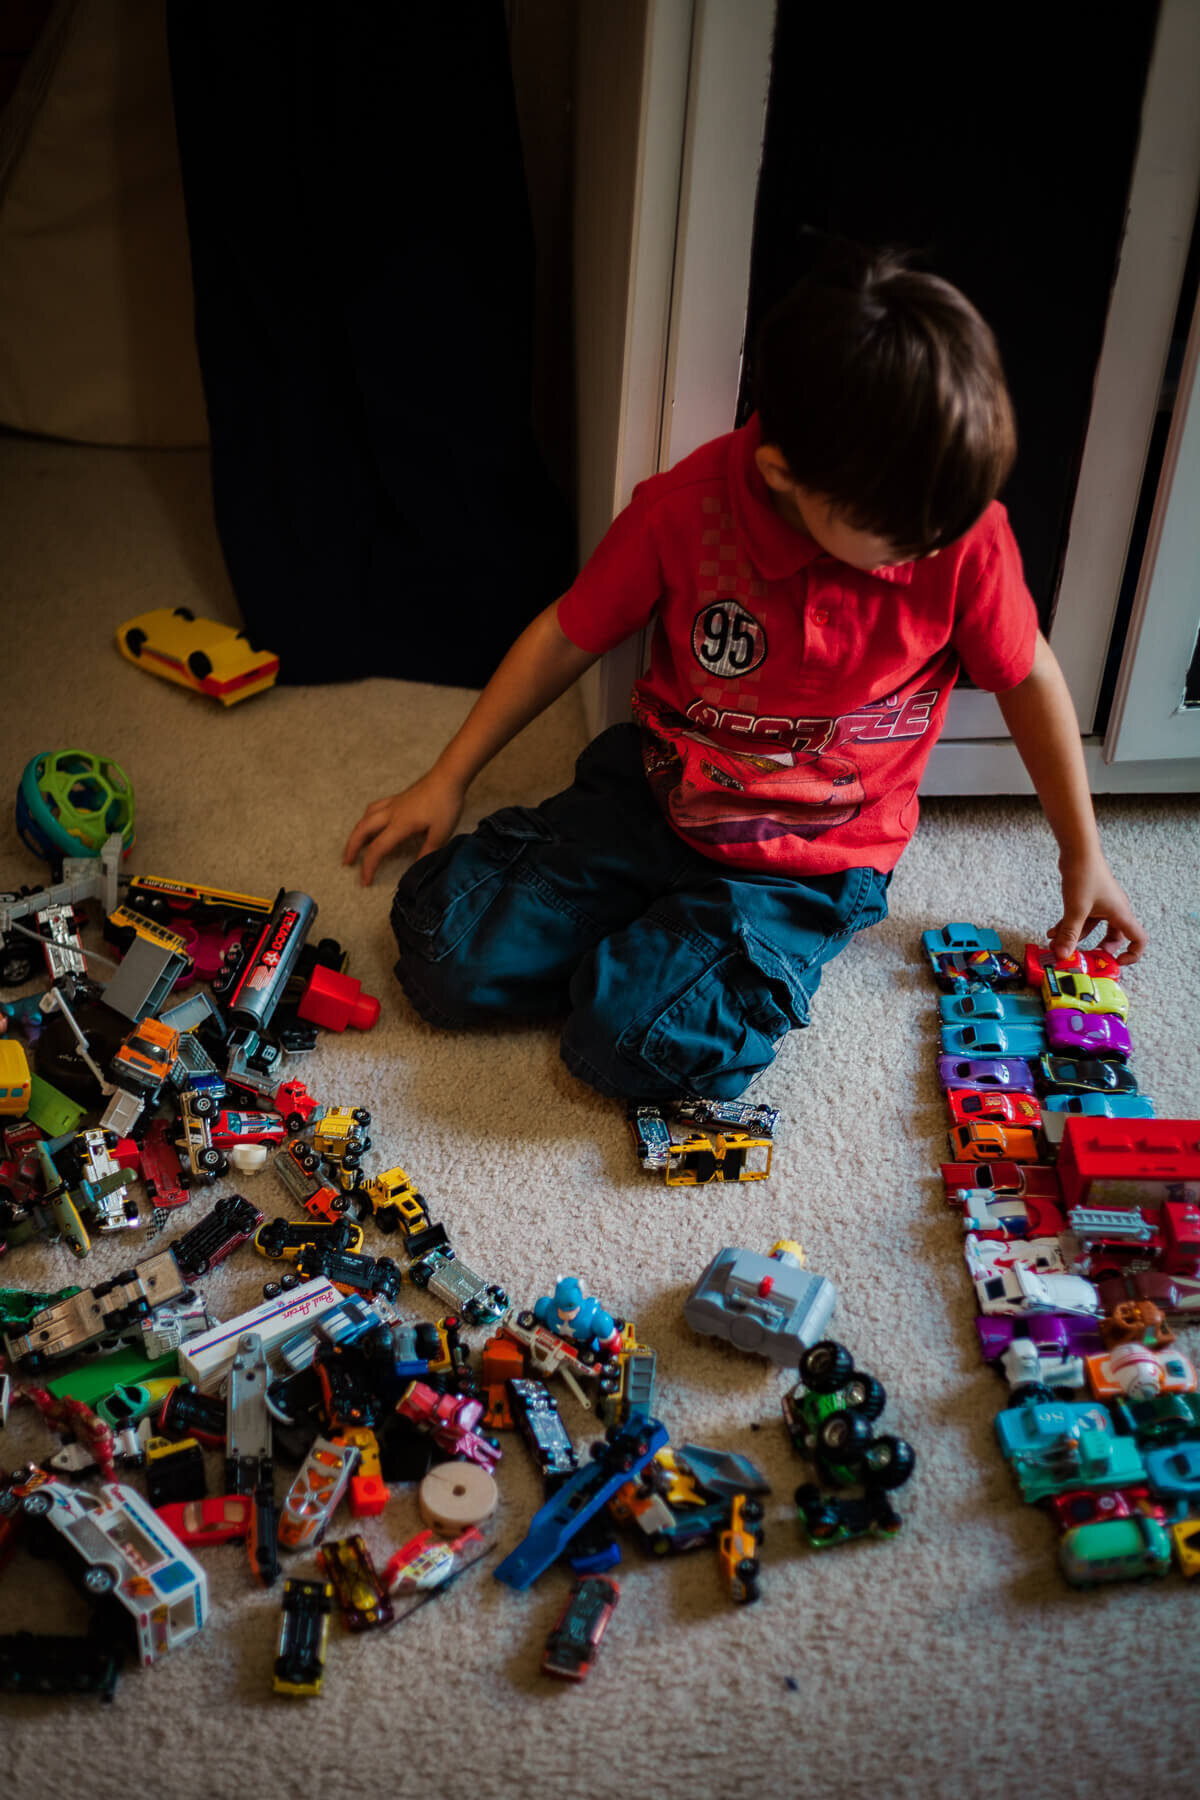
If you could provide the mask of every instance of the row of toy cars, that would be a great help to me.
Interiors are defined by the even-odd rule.
[[[1082,1586],[1168,1571],[1173,1557],[1187,1576],[1200,1571],[1200,1412],[1196,1368],[1179,1347],[1166,1318],[1200,1313],[1200,1121],[1159,1121],[1136,1079],[1119,965],[1102,950],[1078,952],[1060,964],[1044,947],[1027,946],[1023,963],[1005,954],[995,933],[953,923],[923,938],[941,997],[938,1075],[948,1102],[950,1161],[941,1166],[948,1201],[963,1214],[966,1260],[980,1312],[977,1325],[982,1354],[1009,1382],[1009,1404],[996,1418],[997,1436],[1024,1500],[1045,1505],[1059,1528],[1059,1562],[1069,1582]]]

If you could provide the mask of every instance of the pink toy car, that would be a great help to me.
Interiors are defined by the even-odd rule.
[[[1114,1014],[1096,1013],[1087,1014],[1067,1008],[1055,1008],[1047,1011],[1045,1021],[1048,1044],[1052,1052],[1103,1058],[1119,1058],[1124,1062],[1132,1053],[1132,1043],[1129,1031],[1123,1020]]]

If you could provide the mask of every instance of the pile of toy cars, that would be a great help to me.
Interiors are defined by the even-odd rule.
[[[22,1542],[61,1561],[96,1608],[96,1632],[70,1652],[28,1633],[0,1640],[0,1691],[112,1693],[123,1658],[148,1663],[190,1640],[208,1615],[205,1555],[240,1543],[254,1583],[274,1585],[294,1555],[317,1559],[285,1580],[274,1688],[293,1697],[319,1693],[330,1621],[338,1612],[352,1633],[396,1624],[485,1554],[504,1430],[519,1430],[544,1481],[546,1503],[497,1575],[523,1588],[554,1561],[567,1561],[576,1580],[546,1650],[546,1672],[578,1681],[587,1672],[616,1601],[620,1530],[654,1557],[710,1544],[733,1602],[756,1599],[764,1480],[747,1462],[692,1445],[675,1455],[653,1413],[655,1352],[568,1275],[526,1311],[462,1260],[411,1178],[395,1164],[367,1167],[372,1119],[360,1105],[322,1106],[290,1069],[321,1029],[369,1028],[379,1008],[345,973],[343,952],[331,940],[309,943],[317,905],[295,889],[268,900],[165,879],[121,876],[117,841],[98,859],[63,864],[63,881],[0,903],[8,975],[25,983],[43,958],[49,985],[5,1005],[0,1206],[5,1247],[49,1240],[83,1259],[101,1232],[158,1238],[112,1278],[50,1290],[0,1289],[0,1408],[31,1406],[63,1441],[49,1457],[0,1477],[0,1561]],[[679,1180],[753,1177],[752,1152],[775,1124],[770,1109],[703,1111],[675,1120]],[[361,1532],[333,1535],[339,1508],[353,1521],[378,1516],[396,1485],[415,1485],[424,1529],[377,1564]],[[252,1250],[265,1260],[262,1303],[233,1318],[215,1318],[202,1290],[213,1269]],[[176,1595],[165,1630],[122,1602],[124,1543],[153,1544],[142,1574]],[[231,1170],[249,1176],[269,1165],[280,1211],[229,1191],[168,1239],[171,1215]],[[603,1429],[586,1456],[572,1443],[547,1382],[558,1375]],[[112,958],[83,950],[80,909],[98,901]],[[437,1303],[435,1318],[404,1318],[396,1303],[409,1290]],[[697,1161],[708,1130],[717,1138],[712,1170]],[[465,1335],[474,1327],[491,1333],[474,1359]]]
[[[924,932],[923,945],[941,994],[938,1075],[950,1113],[950,1161],[941,1165],[947,1200],[962,1215],[967,1266],[979,1308],[977,1327],[983,1356],[1009,1384],[1008,1402],[995,1426],[1023,1500],[1044,1506],[1059,1530],[1059,1565],[1070,1582],[1080,1586],[1168,1572],[1173,1558],[1186,1576],[1200,1570],[1200,1408],[1195,1367],[1178,1345],[1170,1322],[1200,1317],[1200,1121],[1158,1120],[1135,1075],[1120,965],[1102,950],[1080,951],[1060,962],[1045,948],[1027,945],[1022,961],[1004,953],[996,933],[960,922]]]

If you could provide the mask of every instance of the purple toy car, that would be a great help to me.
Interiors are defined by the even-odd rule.
[[[950,1055],[940,1055],[937,1061],[938,1079],[944,1090],[954,1087],[977,1088],[994,1088],[1030,1092],[1034,1091],[1033,1075],[1027,1061],[1017,1058],[991,1059],[965,1059]]]
[[[1050,1051],[1078,1055],[1127,1060],[1132,1053],[1132,1041],[1125,1022],[1115,1014],[1095,1013],[1087,1014],[1067,1008],[1052,1008],[1045,1014],[1045,1028]]]
[[[1053,1352],[1063,1356],[1086,1356],[1099,1353],[1104,1347],[1096,1318],[1047,1311],[1019,1317],[979,1316],[975,1322],[984,1361],[996,1362],[1017,1338],[1029,1338],[1044,1355]]]

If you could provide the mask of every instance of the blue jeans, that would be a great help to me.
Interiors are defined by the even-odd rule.
[[[690,1095],[732,1099],[769,1065],[788,1030],[805,1026],[822,967],[859,929],[885,918],[888,876],[868,867],[804,879],[722,866],[684,844],[663,818],[643,774],[638,727],[618,724],[600,735],[580,756],[573,785],[534,808],[506,807],[412,865],[398,885],[390,917],[400,950],[395,974],[418,1012],[433,1025],[456,1028],[487,1021],[565,1016],[560,1051],[567,1068],[602,1093],[651,1100]]]

